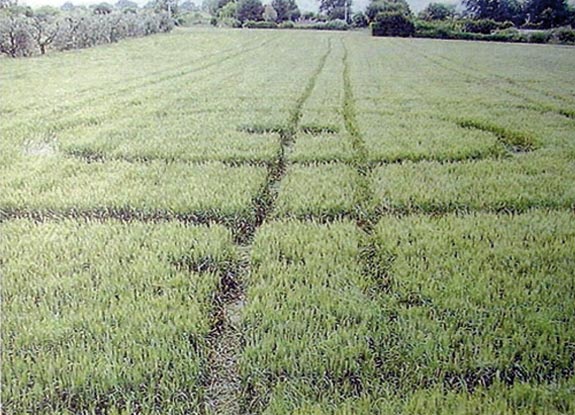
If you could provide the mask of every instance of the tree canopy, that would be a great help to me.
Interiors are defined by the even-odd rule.
[[[411,16],[411,10],[406,0],[373,0],[368,6],[366,10],[366,15],[369,21],[371,22],[375,21],[376,16],[380,13],[397,13],[402,14],[407,16]]]
[[[320,0],[320,4],[319,8],[321,12],[325,13],[330,20],[339,19],[348,21],[351,17],[351,8],[352,0]]]
[[[239,0],[237,3],[236,14],[236,18],[242,23],[246,21],[251,20],[255,21],[262,20],[262,16],[264,9],[261,0]]]
[[[300,18],[301,13],[295,1],[296,0],[272,0],[271,5],[277,12],[277,21],[281,22],[289,20],[294,21]]]
[[[435,3],[430,3],[424,10],[419,13],[419,17],[424,20],[429,20],[427,21],[436,20],[444,20],[453,17],[455,14],[455,4]]]

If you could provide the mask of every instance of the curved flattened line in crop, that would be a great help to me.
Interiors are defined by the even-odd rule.
[[[468,129],[474,129],[487,132],[495,135],[500,142],[506,147],[508,151],[512,153],[523,152],[529,152],[535,150],[538,146],[537,140],[526,133],[510,130],[504,127],[491,123],[470,119],[453,121],[460,127]]]

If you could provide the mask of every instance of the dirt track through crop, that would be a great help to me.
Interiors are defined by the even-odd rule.
[[[244,278],[250,273],[250,263],[251,242],[257,229],[263,224],[273,208],[278,192],[278,187],[286,172],[286,152],[295,140],[299,129],[303,106],[313,91],[317,78],[322,71],[332,48],[331,39],[328,39],[327,50],[320,59],[317,67],[309,79],[302,94],[291,111],[285,128],[277,128],[280,135],[281,145],[276,160],[268,166],[268,179],[260,194],[254,199],[255,221],[254,226],[248,226],[236,236],[237,246],[241,253],[243,266],[240,273],[230,275],[231,280],[221,282],[218,296],[221,300],[217,306],[215,323],[208,342],[210,346],[208,381],[206,385],[206,403],[209,413],[218,414],[237,414],[246,413],[242,384],[238,360],[242,350],[241,313],[246,301]]]

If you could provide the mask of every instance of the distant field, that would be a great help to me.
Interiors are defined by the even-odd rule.
[[[96,48],[29,59],[0,60],[0,271],[2,278],[2,414],[80,414],[572,414],[575,410],[575,50],[571,47],[381,38],[361,33],[193,29]]]

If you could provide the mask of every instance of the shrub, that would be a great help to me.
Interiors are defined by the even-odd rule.
[[[285,21],[281,23],[277,26],[281,29],[292,29],[296,26],[295,25],[293,21]]]
[[[378,14],[372,24],[372,36],[391,36],[408,37],[415,34],[415,26],[411,18],[400,12],[384,12]]]
[[[498,29],[499,29],[498,23],[491,19],[481,19],[477,20],[470,20],[465,23],[464,27],[464,31],[470,33],[474,33],[489,34]]]
[[[344,20],[337,19],[333,20],[332,20],[325,23],[325,29],[328,30],[347,30],[349,29],[349,25]]]
[[[551,36],[551,32],[542,31],[539,31],[535,32],[529,33],[528,40],[531,43],[546,43],[550,40]]]
[[[430,3],[419,15],[421,19],[430,21],[437,20],[444,20],[453,17],[455,14],[455,4],[434,3]]]
[[[317,22],[312,24],[300,25],[296,25],[295,28],[299,29],[322,30],[335,30],[344,31],[349,29],[350,27],[345,21],[339,20],[332,20],[334,21],[321,22]]]
[[[246,21],[243,25],[244,28],[261,29],[274,29],[278,27],[277,23],[269,21]]]
[[[552,31],[552,33],[553,39],[561,43],[575,43],[575,30],[574,30],[570,27],[561,27]]]
[[[408,3],[404,0],[373,0],[367,8],[365,13],[367,18],[369,22],[374,22],[378,14],[383,13],[399,13],[403,14],[407,16],[411,16],[411,10]]]
[[[455,38],[457,32],[459,31],[455,24],[451,22],[437,21],[433,21],[417,20],[415,23],[416,36],[419,37],[434,38],[445,39]]]

